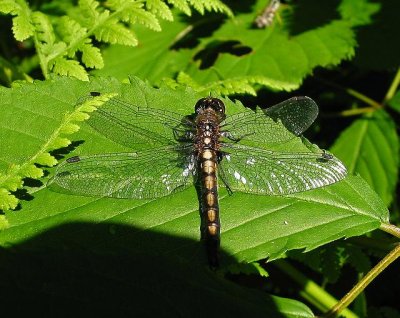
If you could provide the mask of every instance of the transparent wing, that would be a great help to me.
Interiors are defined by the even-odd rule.
[[[342,162],[327,152],[315,153],[289,153],[268,151],[263,149],[237,145],[231,145],[223,151],[229,151],[233,154],[226,154],[219,165],[223,171],[223,178],[231,190],[257,194],[276,195],[284,195],[314,189],[334,183],[344,178],[347,172]]]
[[[124,153],[104,154],[69,158],[58,167],[55,175],[50,181],[50,186],[55,190],[60,187],[69,193],[90,196],[144,199],[161,197],[183,189],[193,183],[192,176],[196,169],[195,158],[192,154],[192,145],[187,145],[180,147],[164,147],[136,153]]]
[[[96,111],[92,113],[88,123],[95,129],[112,140],[125,146],[134,147],[138,144],[152,144],[152,146],[159,146],[163,145],[176,144],[175,134],[177,131],[186,130],[189,123],[182,115],[165,110],[145,107],[139,107],[117,98],[113,98],[109,100]],[[101,93],[93,92],[92,96],[97,96]],[[84,99],[92,98],[90,95]]]
[[[250,110],[229,116],[221,123],[222,131],[227,131],[226,136],[231,139],[238,140],[249,140],[257,143],[261,142],[266,143],[277,143],[286,141],[304,132],[314,121],[318,114],[318,107],[314,101],[308,97],[294,97],[280,103],[265,110],[257,108],[255,112]]]

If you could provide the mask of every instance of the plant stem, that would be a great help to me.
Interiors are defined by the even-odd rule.
[[[365,95],[355,90],[348,88],[349,89],[345,89],[348,94],[355,97],[360,100],[367,104],[376,109],[378,109],[382,108],[382,105]]]
[[[338,303],[325,314],[324,313],[323,317],[328,318],[333,317],[337,317],[342,310],[345,310],[348,305],[368,286],[371,281],[375,278],[387,267],[395,260],[400,256],[400,244],[396,244],[398,245],[388,254],[370,271],[345,295]]]
[[[400,238],[400,228],[396,227],[395,225],[389,224],[383,224],[385,223],[381,224],[380,229],[392,235],[398,237],[396,238]]]
[[[344,116],[342,117],[347,117],[354,116],[362,114],[369,113],[375,110],[375,108],[373,107],[365,107],[361,108],[358,108],[346,110],[339,112],[339,115]]]
[[[326,310],[332,306],[337,303],[337,299],[336,299],[317,284],[304,275],[290,264],[289,262],[281,260],[271,263],[276,266],[285,273],[303,288],[300,292],[300,295],[312,304],[322,311]],[[357,318],[358,316],[350,310],[346,308],[342,314],[344,317],[351,318]]]
[[[397,72],[388,90],[382,103],[384,104],[392,98],[396,92],[397,89],[400,83],[400,68],[398,68]]]
[[[363,94],[353,89],[349,88],[345,88],[335,83],[333,83],[324,79],[318,78],[316,79],[326,85],[327,85],[339,90],[343,91],[352,96],[360,100],[370,106],[374,109],[379,109],[383,107],[382,105],[374,100]]]

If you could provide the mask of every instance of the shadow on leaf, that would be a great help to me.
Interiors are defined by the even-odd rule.
[[[66,316],[87,314],[93,316],[97,314],[119,316],[134,315],[138,317],[218,317],[222,316],[281,317],[271,297],[258,291],[241,287],[223,279],[219,273],[211,271],[206,264],[203,247],[200,243],[187,239],[180,238],[113,223],[94,224],[86,223],[74,223],[60,226],[38,235],[22,243],[0,251],[0,260],[2,300],[7,303],[13,315],[39,313],[49,315]],[[222,258],[229,261],[229,256],[222,252]]]

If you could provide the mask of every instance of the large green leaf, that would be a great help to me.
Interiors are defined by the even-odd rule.
[[[18,284],[27,294],[30,287],[60,300],[71,294],[75,282],[78,286],[73,299],[79,299],[92,280],[105,281],[104,286],[94,288],[93,295],[82,299],[106,306],[101,297],[108,293],[101,288],[116,290],[115,296],[131,291],[138,301],[146,305],[136,309],[140,312],[154,313],[157,309],[144,300],[150,295],[167,295],[172,298],[156,300],[170,303],[169,312],[187,313],[190,309],[220,312],[215,306],[218,301],[238,312],[248,311],[250,306],[256,315],[267,310],[279,310],[284,316],[311,315],[304,307],[293,308],[296,304],[282,304],[274,299],[272,305],[259,294],[237,288],[225,282],[215,282],[216,277],[207,271],[203,248],[199,243],[199,205],[194,187],[173,195],[150,201],[82,197],[53,192],[44,187],[30,189],[31,201],[22,201],[20,210],[5,212],[10,226],[0,233],[0,244],[4,249],[5,261],[1,262],[8,286],[15,285],[14,278],[28,258],[32,260],[33,269]],[[268,257],[272,259],[282,257],[286,251],[296,249],[309,250],[337,239],[366,233],[388,222],[387,210],[379,198],[360,177],[348,177],[342,182],[317,190],[281,197],[271,197],[235,193],[230,196],[221,188],[222,239],[221,256],[223,264],[257,260]],[[37,152],[63,121],[66,112],[73,112],[78,98],[90,91],[117,93],[123,98],[134,103],[145,100],[145,106],[168,108],[183,114],[191,113],[194,103],[199,96],[190,91],[162,89],[154,89],[134,78],[131,84],[122,84],[111,78],[99,78],[89,84],[65,78],[44,82],[38,82],[0,91],[6,106],[1,107],[0,133],[9,151],[0,153],[2,168],[15,162],[21,164]],[[114,143],[85,125],[73,138],[77,141],[84,141],[70,155],[83,153],[88,154],[130,150]],[[288,145],[292,151],[304,151],[310,146],[305,146],[301,138],[294,138]],[[225,99],[229,114],[242,110],[242,106]],[[18,120],[12,120],[15,109],[19,110]],[[235,303],[238,297],[247,301]],[[52,286],[66,286],[63,290]],[[24,140],[17,134],[23,132]],[[115,287],[121,283],[122,289]]]
[[[374,112],[355,121],[342,133],[333,146],[332,150],[339,158],[345,162],[350,172],[360,174],[379,195],[388,206],[392,201],[398,179],[399,159],[399,139],[396,130],[395,124],[390,116],[384,110],[379,110]]]
[[[255,17],[265,5],[265,1],[259,0],[251,9],[250,13],[238,12],[234,19],[227,19],[209,38],[196,35],[215,22],[207,16],[188,22],[177,16],[174,23],[163,23],[163,33],[156,33],[141,27],[135,29],[141,41],[137,48],[113,47],[105,51],[105,68],[95,72],[98,74],[115,76],[121,79],[126,78],[128,73],[147,79],[156,84],[163,78],[170,78],[183,71],[191,77],[193,81],[184,77],[178,77],[179,81],[187,83],[201,91],[210,90],[226,94],[241,92],[255,93],[254,88],[259,84],[279,90],[292,90],[299,87],[305,77],[311,73],[318,66],[327,67],[335,65],[353,56],[356,43],[353,27],[370,22],[370,17],[378,8],[370,8],[367,0],[359,0],[356,5],[343,0],[340,6],[341,18],[324,20],[318,19],[322,24],[307,28],[310,20],[319,15],[327,15],[326,8],[320,6],[316,3],[308,5],[292,5],[288,8],[280,10],[284,22],[278,20],[268,29],[256,29],[251,27]],[[181,40],[198,43],[191,48],[178,48]],[[211,58],[211,64],[200,70],[201,62],[198,58],[209,59],[214,55],[215,61]],[[334,7],[329,14],[335,16]],[[300,20],[292,16],[304,16]]]

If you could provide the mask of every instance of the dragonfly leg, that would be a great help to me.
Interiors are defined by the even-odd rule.
[[[221,132],[221,136],[225,137],[234,142],[237,143],[239,142],[246,137],[254,134],[255,133],[250,133],[239,136],[241,137],[236,137],[231,133],[227,131],[223,131],[225,132]]]

